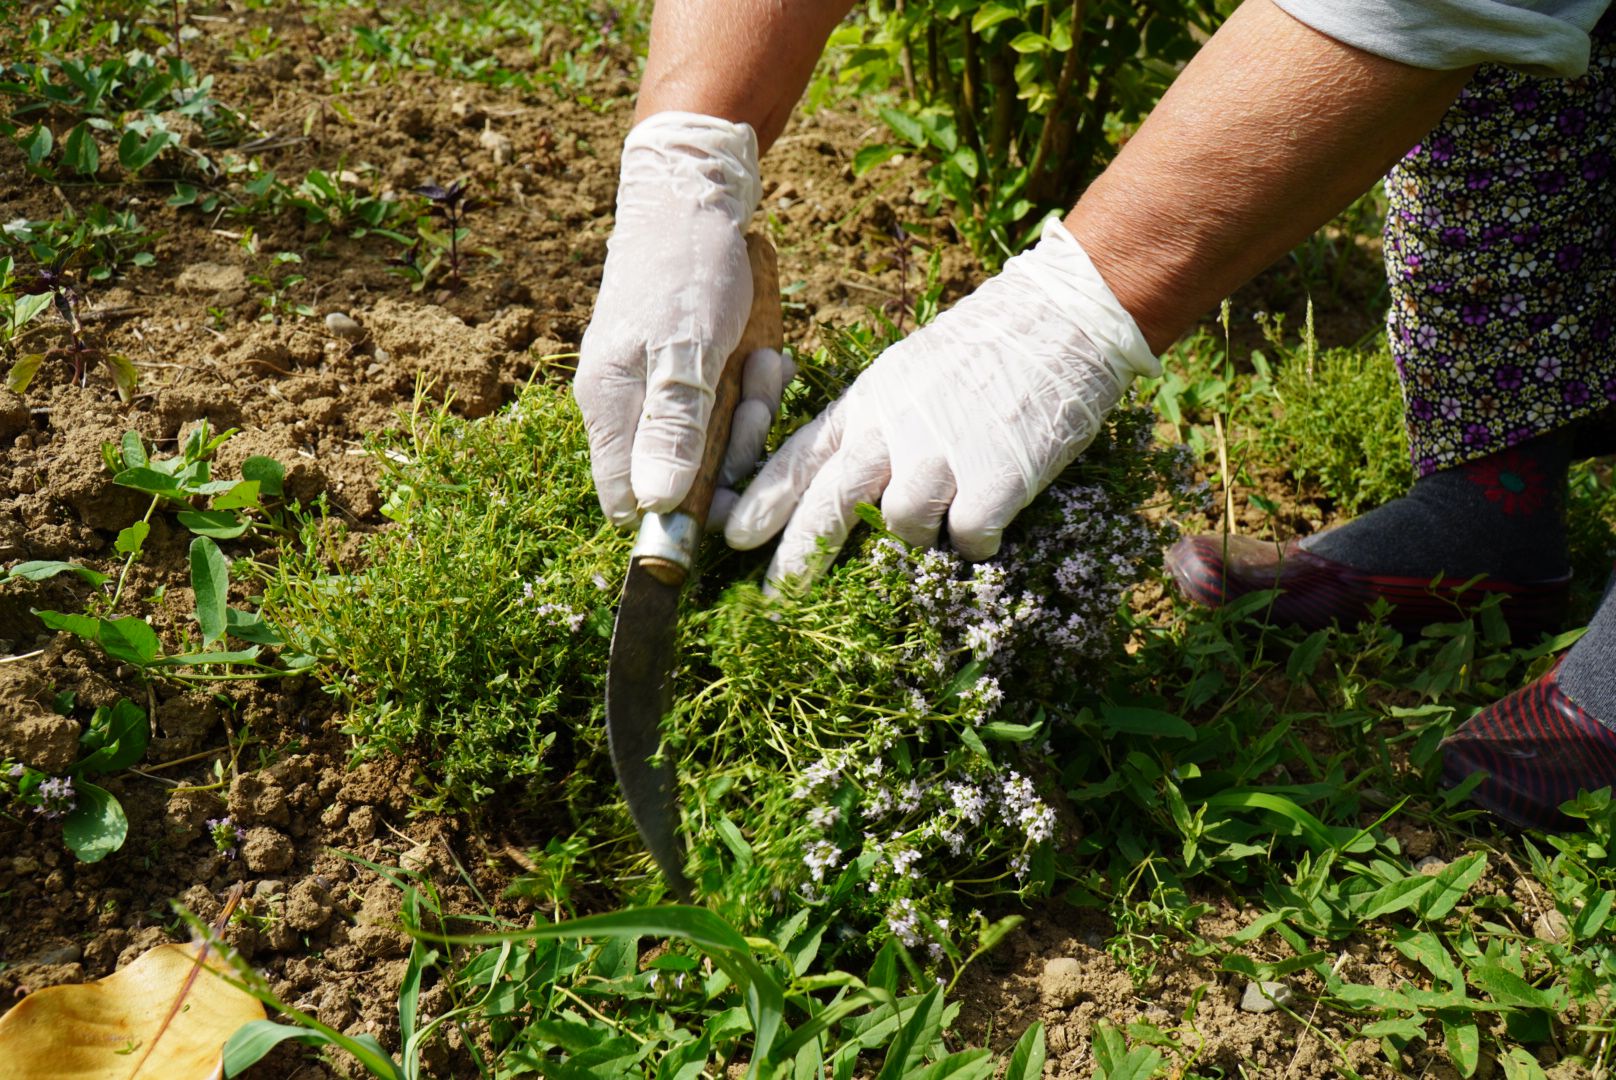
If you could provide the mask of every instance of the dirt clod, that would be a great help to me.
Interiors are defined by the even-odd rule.
[[[1077,959],[1070,957],[1056,957],[1045,962],[1039,985],[1040,998],[1050,1007],[1064,1009],[1076,1004],[1083,992],[1082,966]]]
[[[285,917],[288,924],[297,930],[311,932],[323,927],[329,920],[335,907],[327,890],[313,880],[305,880],[295,884],[287,898]]]
[[[64,772],[76,759],[80,726],[74,719],[57,715],[25,699],[8,703],[7,714],[0,723],[0,757],[24,762],[43,772],[57,774]]]
[[[286,791],[262,774],[244,773],[237,776],[232,784],[229,802],[230,812],[240,826],[261,823],[284,827],[291,817]]]
[[[248,868],[255,873],[272,873],[285,870],[293,864],[294,850],[290,839],[272,829],[260,826],[248,830],[241,849],[242,856]]]

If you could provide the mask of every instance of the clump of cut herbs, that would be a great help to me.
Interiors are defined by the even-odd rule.
[[[1118,614],[1131,589],[1159,566],[1166,529],[1140,513],[1152,499],[1171,506],[1188,487],[1182,455],[1155,445],[1148,412],[1122,409],[1094,445],[1013,527],[998,558],[970,565],[949,552],[910,550],[880,527],[879,517],[807,597],[771,601],[758,590],[763,560],[708,544],[704,576],[685,609],[666,747],[677,763],[691,871],[711,905],[743,926],[804,900],[933,961],[955,963],[989,922],[970,913],[1003,893],[1036,894],[1050,885],[1060,816],[1043,749],[1051,730],[1087,702],[1127,631]],[[499,416],[469,422],[423,406],[407,419],[405,430],[373,440],[392,526],[366,539],[357,565],[341,563],[342,529],[311,519],[266,590],[266,613],[322,664],[324,683],[352,704],[350,728],[361,750],[417,751],[432,762],[438,802],[479,800],[499,791],[563,813],[601,862],[599,877],[636,891],[658,881],[624,813],[604,750],[603,687],[613,616],[631,541],[604,525],[594,497],[583,429],[567,387],[540,383]],[[868,334],[808,364],[811,389],[788,400],[788,420],[801,420],[883,344]]]

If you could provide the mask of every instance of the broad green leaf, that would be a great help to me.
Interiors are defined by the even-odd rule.
[[[736,860],[737,868],[743,870],[752,864],[753,858],[752,849],[734,822],[726,816],[719,819],[714,826],[720,838]]]
[[[1616,891],[1601,889],[1592,901],[1586,904],[1571,923],[1572,934],[1578,942],[1590,941],[1600,936],[1616,902]]]
[[[1136,1047],[1104,1072],[1103,1080],[1150,1080],[1155,1077],[1162,1061],[1161,1051],[1153,1047]],[[1097,1071],[1095,1080],[1100,1080],[1100,1075]]]
[[[127,469],[145,467],[150,464],[144,441],[137,431],[126,431],[120,439],[119,448],[121,455],[123,467]]]
[[[1390,883],[1368,895],[1363,901],[1358,913],[1360,918],[1367,921],[1376,919],[1414,906],[1424,894],[1438,885],[1436,877],[1416,874]]]
[[[1480,1039],[1478,1025],[1469,1017],[1451,1019],[1444,1017],[1441,1021],[1445,1037],[1445,1044],[1451,1061],[1464,1077],[1473,1076],[1478,1068],[1480,1055]]]
[[[132,361],[122,354],[107,353],[102,356],[121,401],[127,403],[132,401],[139,384],[138,372]]]
[[[127,468],[113,477],[113,483],[150,494],[176,500],[184,500],[187,496],[176,477],[159,471],[152,467],[143,465]]]
[[[54,144],[54,139],[50,128],[41,123],[36,125],[22,140],[21,145],[30,166],[39,166],[50,153]]]
[[[909,1073],[916,1080],[986,1080],[994,1074],[997,1064],[990,1049],[975,1049],[957,1052],[949,1055],[927,1068]]]
[[[1421,917],[1429,921],[1435,921],[1445,917],[1480,879],[1486,870],[1486,856],[1484,852],[1474,852],[1455,861],[1430,879],[1437,884],[1430,892],[1423,894],[1417,910]]]
[[[261,455],[254,455],[247,458],[240,468],[244,479],[258,482],[261,496],[277,498],[283,495],[285,470],[281,463],[272,458]]]
[[[884,143],[863,147],[855,153],[852,164],[854,176],[861,177],[874,168],[905,152],[905,147]]]
[[[239,539],[251,526],[251,522],[229,510],[187,511],[176,513],[177,520],[195,535],[220,540]]]
[[[1417,1014],[1377,1021],[1362,1028],[1359,1033],[1361,1037],[1374,1039],[1390,1037],[1412,1040],[1425,1038],[1424,1019]]]
[[[99,149],[88,122],[80,122],[69,132],[63,143],[63,163],[69,168],[82,175],[93,175],[98,171],[100,163]]]
[[[148,743],[150,726],[145,711],[126,699],[120,699],[114,706],[98,708],[87,736],[94,732],[98,737],[97,748],[74,766],[75,775],[84,775],[122,770],[132,766],[144,756]]]
[[[195,601],[195,614],[203,635],[204,647],[211,645],[225,634],[227,625],[228,563],[215,542],[210,537],[200,536],[192,541],[189,551],[192,584]]]
[[[321,1033],[307,1028],[282,1024],[260,1018],[241,1026],[230,1036],[223,1049],[223,1076],[236,1077],[263,1058],[267,1053],[282,1042],[294,1039],[318,1045],[329,1042]]]
[[[1548,990],[1539,989],[1491,957],[1484,957],[1470,964],[1467,974],[1470,984],[1490,997],[1492,1001],[1500,1005],[1557,1010],[1564,1006],[1565,993],[1563,987],[1555,986]]]
[[[10,330],[14,332],[20,330],[49,309],[54,300],[51,293],[25,295],[17,299],[10,314]]]
[[[971,22],[971,31],[978,34],[987,29],[1007,20],[1018,17],[1019,12],[1014,8],[1002,3],[991,2],[986,4],[975,13]]]
[[[890,1045],[881,1070],[875,1080],[901,1080],[922,1058],[936,1038],[941,1026],[943,1006],[941,987],[933,986],[903,1025]]]
[[[1196,736],[1195,728],[1182,718],[1160,710],[1145,707],[1106,705],[1101,707],[1100,714],[1107,733],[1121,733],[1189,739],[1193,740]]]
[[[261,614],[232,608],[226,611],[227,632],[230,636],[259,645],[273,647],[285,644],[285,639],[276,627],[262,618]]]
[[[1021,743],[1030,741],[1042,732],[1042,724],[1019,724],[995,721],[984,724],[978,733],[985,740]]]
[[[924,147],[928,141],[925,128],[918,120],[893,108],[882,108],[878,112],[884,122],[896,133],[915,147]]]
[[[1035,1021],[1018,1040],[1010,1057],[1003,1080],[1042,1080],[1046,1053],[1044,1030],[1041,1021]]]
[[[63,841],[75,854],[81,862],[94,863],[121,848],[127,836],[128,821],[118,801],[103,789],[80,779],[75,782],[76,807],[63,819]]]
[[[100,620],[93,617],[80,614],[61,613],[49,610],[35,609],[33,613],[50,629],[67,631],[91,641],[99,641],[100,631]]]
[[[1394,943],[1399,952],[1423,965],[1433,976],[1451,988],[1460,988],[1463,983],[1463,973],[1443,942],[1433,933],[1423,931],[1407,935]]]
[[[149,137],[143,138],[139,132],[131,128],[125,130],[119,141],[118,154],[120,163],[125,169],[136,173],[151,163],[174,138],[173,134],[164,130],[155,131]]]
[[[35,353],[20,356],[8,371],[6,381],[7,388],[18,394],[24,394],[44,361],[44,353]]]
[[[1548,1080],[1547,1076],[1538,1061],[1524,1047],[1514,1047],[1509,1052],[1497,1059],[1503,1068],[1505,1080]]]
[[[89,568],[74,563],[50,560],[32,560],[16,564],[6,573],[9,578],[33,581],[42,581],[56,576],[62,573],[72,573],[95,587],[105,584],[110,580],[108,576]]]
[[[160,643],[155,632],[145,620],[134,617],[119,617],[109,620],[99,619],[97,638],[110,657],[144,667],[149,666],[161,653]]]
[[[150,524],[145,520],[139,520],[121,530],[118,534],[115,541],[115,549],[118,553],[126,555],[139,555],[150,532]]]
[[[250,509],[259,508],[259,482],[254,480],[243,480],[234,484],[223,493],[213,499],[211,507],[215,510]]]
[[[1024,54],[1044,51],[1053,47],[1053,43],[1046,37],[1041,34],[1030,31],[1025,31],[1011,40],[1010,46],[1015,52]]]

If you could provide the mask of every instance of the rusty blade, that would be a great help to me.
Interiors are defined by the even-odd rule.
[[[661,721],[671,708],[671,677],[677,661],[676,634],[680,587],[659,581],[636,559],[630,566],[617,613],[608,670],[605,702],[610,751],[614,770],[640,837],[667,879],[672,891],[683,902],[691,902],[691,886],[683,871],[683,845],[679,838],[679,813],[675,798],[675,773],[672,762],[651,763],[660,746]]]

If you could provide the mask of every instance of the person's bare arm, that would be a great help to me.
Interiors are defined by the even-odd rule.
[[[658,0],[653,13],[650,46],[636,110],[636,121],[663,111],[691,112],[749,124],[756,132],[762,153],[779,135],[800,96],[833,28],[852,6],[852,0]]]
[[[1371,185],[1437,122],[1474,70],[1428,71],[1385,60],[1318,34],[1265,0],[1247,0],[1206,44],[1106,171],[1089,188],[1065,221],[1156,352],[1165,348],[1200,316],[1327,221]]]

